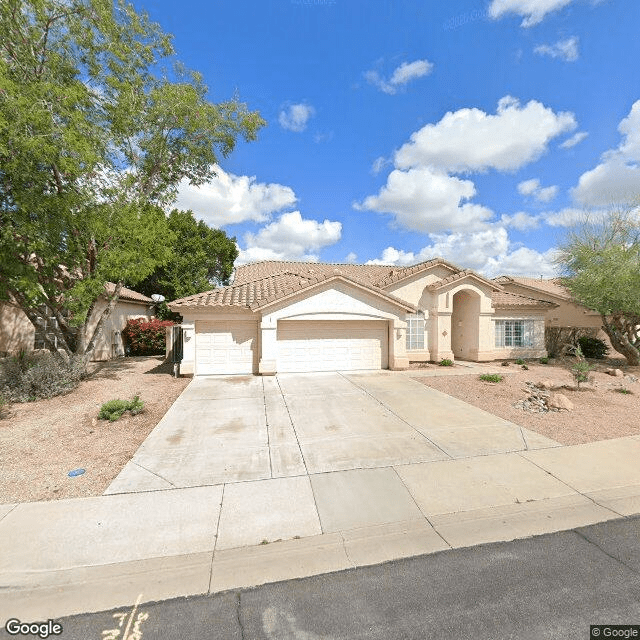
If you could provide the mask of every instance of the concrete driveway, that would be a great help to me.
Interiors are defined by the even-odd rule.
[[[344,374],[339,373],[285,374],[273,377],[203,377],[194,379],[108,489],[108,493],[179,488],[296,476],[357,469],[378,468],[556,446],[555,442],[430,388],[406,376],[388,372]]]

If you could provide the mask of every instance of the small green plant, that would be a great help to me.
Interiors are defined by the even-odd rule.
[[[488,382],[496,383],[500,382],[504,379],[502,375],[496,374],[482,374],[479,376],[480,380]]]
[[[108,420],[112,422],[117,420],[128,410],[132,416],[140,413],[143,409],[144,403],[140,400],[138,394],[131,400],[124,400],[116,399],[108,401],[102,405],[98,417],[100,419]]]
[[[613,389],[615,390],[613,391],[623,394],[628,394],[626,395],[633,394],[633,392],[632,391],[626,388],[622,387],[620,388]]]
[[[520,367],[524,370],[529,370],[529,368],[527,364],[524,364]]]
[[[503,367],[507,367],[510,366],[510,362],[506,360],[501,363],[501,364]]]
[[[523,365],[525,364],[525,360],[521,358],[519,358],[515,360],[515,364],[519,365]]]
[[[603,359],[608,352],[609,348],[606,343],[602,340],[588,336],[581,336],[577,341],[580,348],[585,358]]]
[[[576,362],[571,366],[571,372],[577,384],[578,389],[580,389],[580,384],[590,380],[590,372],[592,368],[587,362],[579,345],[577,345],[572,349],[576,358]]]
[[[442,359],[439,363],[439,366],[453,366],[454,362],[450,359],[444,358],[446,359]]]
[[[539,363],[545,365],[547,365],[549,362],[549,358],[547,357],[543,357],[539,359]]]

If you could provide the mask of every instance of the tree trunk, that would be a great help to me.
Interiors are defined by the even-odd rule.
[[[629,340],[624,329],[615,325],[623,323],[621,319],[612,318],[610,321],[606,316],[602,315],[603,324],[603,328],[607,334],[614,348],[624,356],[630,366],[640,366],[640,350],[633,345]]]
[[[87,336],[86,332],[88,323],[91,318],[91,312],[93,308],[89,311],[85,324],[81,332],[82,336],[78,343],[77,355],[82,356],[84,360],[88,363],[90,357],[96,345],[96,343],[102,334],[104,324],[111,314],[118,300],[120,291],[123,287],[123,282],[119,281],[116,285],[114,292],[109,298],[108,304],[101,314],[94,330],[87,343]]]

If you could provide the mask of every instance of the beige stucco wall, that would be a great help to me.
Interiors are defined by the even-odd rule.
[[[24,313],[21,309],[8,303],[2,302],[0,305],[0,352],[15,354],[22,350],[29,351],[33,349],[34,343],[35,329]]]
[[[558,298],[542,291],[536,291],[514,284],[506,284],[504,287],[506,291],[517,294],[554,303],[558,305],[558,307],[547,310],[545,318],[548,326],[567,327],[582,327],[599,328],[603,325],[599,314],[582,306]]]
[[[493,350],[493,359],[524,358],[536,358],[548,356],[545,346],[545,312],[541,311],[537,313],[530,310],[525,311],[515,310],[498,309],[495,313],[492,330],[494,335]],[[506,347],[500,348],[495,346],[495,322],[499,320],[533,320],[533,347]]]
[[[34,345],[35,329],[22,310],[5,303],[0,303],[0,352],[16,353],[21,350],[33,350]],[[121,332],[129,318],[152,317],[152,309],[146,304],[119,300],[110,317],[103,326],[103,332],[96,345],[96,349],[93,353],[93,360],[106,360],[117,355],[125,355],[121,348],[114,354],[112,346],[115,331]],[[88,327],[89,336],[97,324],[99,316],[107,305],[106,299],[100,298],[93,310]]]
[[[119,299],[109,318],[105,321],[101,335],[98,339],[92,357],[93,361],[100,361],[124,355],[124,348],[120,334],[129,319],[148,318],[153,317],[153,308],[144,303],[136,303]],[[96,303],[87,326],[87,335],[90,337],[97,324],[100,316],[107,305],[107,300],[101,297]]]

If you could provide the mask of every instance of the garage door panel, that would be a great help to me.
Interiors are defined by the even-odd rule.
[[[278,326],[278,372],[287,372],[349,370],[386,368],[388,364],[388,336],[387,323],[383,321],[369,321],[362,324],[346,321],[279,321]]]
[[[255,367],[255,350],[257,342],[257,323],[253,321],[222,321],[218,322],[196,322],[196,374],[203,375],[228,374],[253,374]]]

